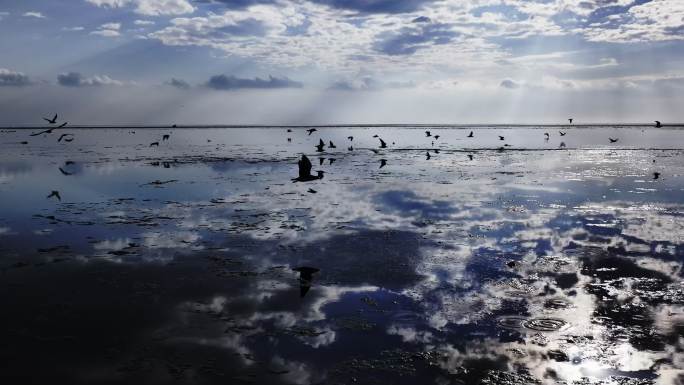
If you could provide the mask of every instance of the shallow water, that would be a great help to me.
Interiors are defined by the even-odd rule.
[[[469,139],[470,128],[350,127],[320,128],[310,136],[300,128],[161,129],[65,129],[31,138],[32,130],[0,130],[0,298],[5,308],[1,318],[0,377],[27,383],[92,383],[421,384],[677,384],[684,381],[684,281],[682,277],[684,222],[684,132],[678,128],[612,127],[477,127]],[[298,158],[305,152],[325,179],[292,184]],[[303,265],[321,269],[308,280],[292,269]],[[319,138],[336,143],[338,148],[315,152]],[[60,134],[74,133],[73,142],[56,142]],[[389,144],[380,150],[376,133]],[[56,189],[62,199],[45,198]]]

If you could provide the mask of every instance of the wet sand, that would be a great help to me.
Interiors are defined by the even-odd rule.
[[[677,127],[666,128],[605,126],[576,128],[562,127],[477,127],[469,139],[470,128],[350,127],[320,128],[309,137],[304,128],[162,129],[65,129],[30,138],[31,130],[0,129],[0,297],[4,310],[0,322],[0,377],[20,383],[261,384],[674,384],[684,383],[684,220],[684,131]],[[292,183],[300,156],[305,153],[325,178],[307,183]],[[333,141],[337,148],[316,153],[318,140]],[[307,278],[292,269],[303,266],[320,269]],[[57,142],[60,133],[74,133],[73,142]],[[389,145],[380,150],[376,133]],[[45,197],[58,190],[61,200]]]

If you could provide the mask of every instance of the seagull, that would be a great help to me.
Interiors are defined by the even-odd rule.
[[[33,133],[29,135],[31,136],[37,136],[43,134],[51,134],[55,128],[51,128],[37,133]]]
[[[52,197],[56,197],[59,201],[61,201],[61,197],[58,191],[53,190],[50,195],[49,195],[45,198],[48,199]]]
[[[560,136],[565,136],[567,132],[565,132],[559,131]]]
[[[615,138],[615,139],[609,137],[610,143],[614,143],[618,142],[619,138]]]
[[[311,284],[313,279],[313,275],[319,272],[321,270],[311,267],[303,266],[294,268],[293,267],[293,271],[299,272],[300,276],[299,280],[300,282],[300,297],[303,298],[309,290],[311,288]]]
[[[290,142],[291,142],[291,138],[287,138],[287,141]]]
[[[431,132],[429,131],[425,131],[426,137],[430,137],[431,136]]]
[[[348,149],[348,151],[353,151],[353,146],[349,146]]]
[[[440,136],[441,135],[436,135],[434,136],[435,140],[438,140]]]
[[[559,148],[566,148],[566,146],[565,142],[561,142],[559,146]]]
[[[660,175],[660,172],[654,172],[653,175],[653,179],[655,180],[659,179]]]
[[[319,139],[319,144],[315,146],[317,148],[317,152],[323,152],[323,147],[324,149],[325,143],[321,140],[323,139]]]
[[[655,121],[656,125],[655,127],[657,128],[661,128],[662,126],[661,122],[659,121]]]
[[[380,138],[379,137],[380,143],[380,148],[386,148],[387,146],[385,142]]]
[[[292,129],[287,129],[288,134],[289,133],[292,132]]]
[[[66,176],[73,175],[73,173],[70,173],[64,170],[63,168],[59,167],[59,171],[64,175]]]
[[[474,137],[474,132],[472,131],[470,131],[469,135],[467,137],[471,138]]]
[[[379,168],[383,168],[385,165],[386,167],[387,161],[386,159],[381,159],[380,162],[381,163]]]
[[[164,134],[162,140],[164,141],[168,140],[170,137],[170,135],[166,134]]]
[[[546,140],[548,140],[550,136],[548,132],[545,132],[544,134],[546,138]]]
[[[372,136],[374,137],[372,138],[378,138],[380,137],[376,134]]]
[[[64,141],[67,142],[71,142],[75,139],[72,137],[67,137],[69,138],[65,138]]]
[[[350,141],[353,141],[353,136],[349,136],[346,138]]]
[[[314,132],[318,131],[316,130],[318,129],[312,128],[307,130],[309,136]]]
[[[569,118],[568,120],[571,125],[573,122],[573,118]]]
[[[317,191],[311,188],[310,188],[306,191],[313,194],[317,193]]]
[[[177,128],[177,125],[176,124],[172,124],[172,128]]]
[[[158,147],[159,146],[159,142],[154,142],[150,144],[149,147],[156,146]]]
[[[430,160],[431,156],[428,151],[427,153],[426,151],[426,160]]]
[[[58,115],[56,113],[55,116],[51,119],[50,119],[43,117],[43,120],[47,121],[50,124],[55,124],[57,120]]]
[[[329,158],[329,165],[332,165],[336,160],[335,158]]]
[[[499,139],[502,141],[505,139],[504,136],[500,136],[499,134]]]
[[[472,154],[468,154],[469,161],[470,159],[472,162],[473,158],[473,155]]]
[[[326,159],[327,158],[322,157],[320,158],[319,159],[319,165],[323,165],[323,164]]]
[[[70,137],[68,136],[72,136],[72,134],[70,134],[66,133],[68,134],[63,134],[58,138],[58,142],[60,142],[65,138]]]
[[[56,128],[61,128],[65,127],[68,123],[69,122],[65,122],[63,123]]]
[[[292,179],[293,182],[304,182],[322,179],[324,175],[324,171],[317,171],[318,175],[317,176],[311,175],[312,164],[306,155],[302,155],[301,160],[298,161],[299,175],[297,178]]]
[[[329,146],[327,147],[332,148],[336,148],[336,147],[332,141],[329,141]]]

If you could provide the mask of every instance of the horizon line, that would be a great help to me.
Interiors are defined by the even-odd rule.
[[[575,124],[545,123],[414,123],[374,123],[368,124],[358,123],[346,124],[342,123],[320,124],[120,124],[88,124],[68,125],[59,129],[80,128],[107,129],[124,129],[129,128],[148,129],[168,129],[217,128],[331,128],[376,128],[389,127],[408,128],[439,127],[456,128],[519,127],[545,127],[586,128],[600,126],[629,127],[643,127],[658,128],[652,123],[627,123],[605,122]],[[1,130],[14,129],[32,129],[46,127],[51,125],[39,124],[19,124],[15,125],[0,126]],[[660,128],[684,127],[684,123],[662,124]]]

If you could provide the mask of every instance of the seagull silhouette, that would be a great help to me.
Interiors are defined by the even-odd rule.
[[[159,142],[154,142],[150,144],[149,147],[156,146],[158,147],[159,146]]]
[[[315,132],[318,130],[314,128],[311,129],[308,129],[307,131],[309,136],[314,132]]]
[[[290,142],[291,142],[291,138],[287,138],[287,141]]]
[[[61,197],[58,191],[54,190],[45,198],[48,199],[52,197],[56,197],[59,201],[61,201]]]
[[[325,157],[321,157],[320,159],[319,157],[319,165],[323,165],[323,164],[326,159]]]
[[[610,143],[614,143],[618,142],[619,138],[615,138],[615,139],[609,137],[609,139]]]
[[[63,123],[56,128],[61,128],[65,127],[68,123],[69,122],[65,122]]]
[[[431,156],[429,152],[426,152],[426,160],[430,160],[431,158]]]
[[[548,141],[548,138],[549,140],[550,134],[548,132],[545,132],[544,135]]]
[[[353,136],[349,136],[346,138],[350,141],[353,141]]]
[[[306,191],[313,194],[317,193],[317,191],[311,188],[310,188]]]
[[[430,137],[431,136],[431,132],[429,131],[425,131],[426,137]]]
[[[288,134],[289,133],[292,132],[292,129],[287,129]]]
[[[474,137],[474,132],[472,131],[470,131],[469,135],[466,137],[470,138]]]
[[[63,134],[58,138],[58,142],[60,142],[64,139],[70,137],[68,136],[72,136],[72,134],[65,133],[67,134]]]
[[[385,142],[380,138],[379,137],[380,143],[380,148],[386,148],[387,146]]]
[[[333,149],[336,148],[336,147],[332,141],[329,141],[329,145],[328,147]]]
[[[163,134],[162,141],[165,141],[169,139],[170,137],[170,135],[169,134],[165,134],[164,136]]]
[[[303,298],[307,293],[311,287],[313,279],[313,275],[319,272],[320,270],[316,268],[312,267],[304,266],[293,268],[293,271],[299,272],[300,276],[299,278],[300,286],[300,297]]]
[[[567,132],[565,132],[559,131],[560,136],[565,136]]]
[[[335,158],[329,158],[329,165],[332,165],[336,160]]]
[[[318,149],[315,151],[319,152],[323,152],[323,151],[325,144],[322,140],[323,139],[319,139],[319,144],[315,146]]]
[[[380,162],[381,163],[379,168],[383,168],[385,165],[386,167],[387,161],[386,159],[381,159]]]
[[[657,128],[661,128],[662,126],[661,122],[659,121],[655,121],[656,125],[655,127]]]
[[[660,172],[654,172],[653,175],[653,179],[655,180],[659,179],[660,175]]]
[[[37,136],[43,134],[51,134],[55,128],[50,128],[43,131],[35,133],[30,134],[29,136]]]
[[[50,119],[43,117],[43,120],[47,121],[50,124],[55,124],[57,120],[58,115],[56,113],[55,116],[51,119]]]
[[[379,138],[379,135],[376,134],[371,137],[375,138]]]
[[[505,139],[504,136],[500,136],[499,134],[499,139],[502,141]]]
[[[435,140],[438,140],[440,136],[441,135],[436,135],[434,136]]]
[[[559,146],[559,148],[566,148],[566,146],[565,142],[561,142]]]
[[[73,175],[73,173],[70,173],[64,170],[63,168],[59,167],[59,171],[64,175],[66,176]]]
[[[349,146],[348,149],[348,151],[353,151],[353,149],[354,151],[353,146]]]
[[[323,179],[324,173],[323,171],[317,171],[318,176],[311,175],[312,165],[309,159],[306,155],[302,155],[301,159],[298,161],[299,177],[291,179],[294,182],[306,182],[321,179]]]
[[[573,122],[573,118],[569,118],[568,120],[571,125]]]
[[[473,155],[472,154],[468,154],[469,161],[470,159],[472,162],[473,158]]]

